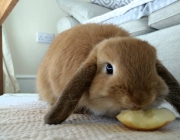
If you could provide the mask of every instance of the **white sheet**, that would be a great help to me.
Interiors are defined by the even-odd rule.
[[[155,0],[153,1],[148,3],[137,7],[130,10],[125,13],[125,14],[114,17],[107,20],[102,21],[101,23],[111,24],[120,25],[120,24],[134,20],[136,20],[146,16],[148,16],[152,13],[171,4],[177,1],[178,0],[166,0],[166,2],[163,1],[165,0]]]
[[[84,22],[85,23],[101,23],[112,24],[119,25],[126,22],[133,20],[140,19],[141,17],[148,16],[152,13],[173,3],[177,1],[178,0],[165,0],[167,1],[161,0],[145,0],[141,1],[137,0],[135,0],[128,5],[117,9],[107,13],[100,16],[96,17]]]
[[[92,23],[94,22],[99,23],[103,21],[111,18],[117,16],[124,14],[124,13],[133,8],[149,2],[154,0],[135,0],[133,1],[129,4],[126,6],[119,8],[107,13],[100,16],[98,16],[89,20],[83,22],[85,23],[83,24],[88,23]]]
[[[27,103],[35,102],[39,102],[39,98],[38,94],[32,93],[19,93],[15,94],[7,93],[2,96],[0,96],[0,107],[2,108],[6,108],[10,106],[21,105]]]

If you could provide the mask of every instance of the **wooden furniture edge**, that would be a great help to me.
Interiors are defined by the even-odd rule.
[[[2,3],[1,7],[0,8],[0,25],[4,24],[3,23],[10,13],[19,0],[4,0]]]

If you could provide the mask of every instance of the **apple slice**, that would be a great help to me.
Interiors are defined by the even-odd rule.
[[[174,120],[175,120],[176,117],[175,116],[171,111],[165,108],[151,108],[153,109],[139,110],[127,110],[121,111],[121,113],[120,114],[116,116],[118,120],[122,122],[125,126],[138,130],[154,130],[162,127],[165,126]]]

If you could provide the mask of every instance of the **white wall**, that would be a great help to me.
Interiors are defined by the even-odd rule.
[[[20,86],[20,92],[36,92],[35,87],[37,69],[43,57],[49,46],[49,44],[36,43],[36,33],[37,31],[57,34],[57,30],[56,27],[58,20],[62,17],[66,16],[67,14],[60,10],[57,5],[56,0],[19,0],[19,1],[4,23],[7,32],[7,36],[9,43],[10,49],[12,56],[15,72],[18,81]],[[89,0],[79,0],[82,1],[91,1]]]
[[[49,46],[49,44],[45,44],[37,43],[36,40],[36,32],[38,31],[57,34],[57,31],[56,26],[59,19],[67,14],[64,13],[64,12],[59,9],[57,5],[55,0],[19,0],[19,1],[5,22],[5,27],[7,31],[7,36],[13,60],[15,72],[16,75],[35,75],[38,67],[46,51]]]

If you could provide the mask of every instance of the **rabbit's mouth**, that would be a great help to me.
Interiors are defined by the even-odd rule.
[[[123,107],[119,108],[111,107],[106,110],[105,115],[106,116],[111,117],[115,117],[123,110],[138,110],[143,109],[156,108],[160,106],[160,105],[164,103],[165,99],[164,97],[159,97],[157,98],[156,98],[153,102],[148,105],[144,107],[137,107],[139,108],[133,107],[129,107],[131,108],[127,107],[129,108]]]

